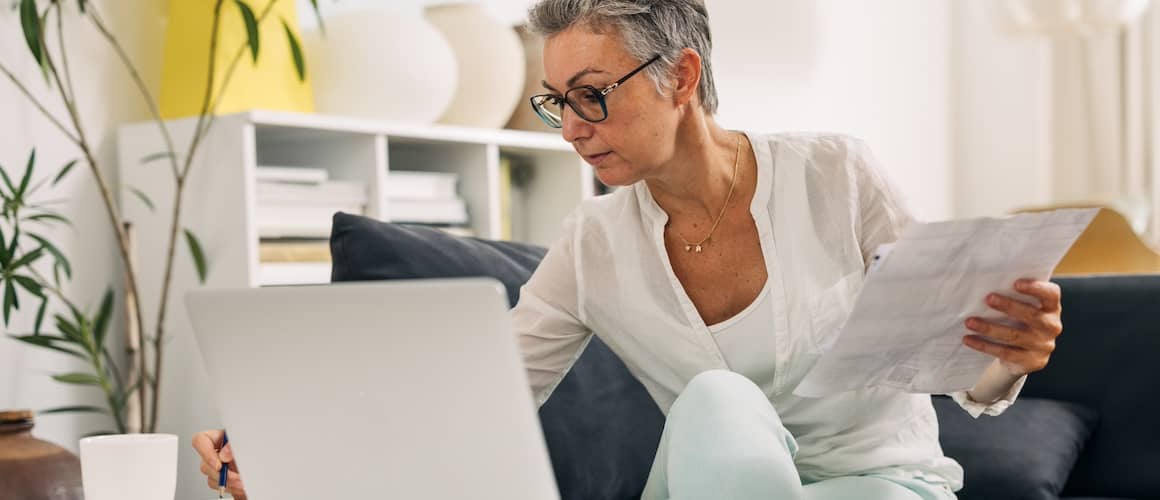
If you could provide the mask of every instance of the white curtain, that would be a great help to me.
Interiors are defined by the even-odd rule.
[[[1115,205],[1129,217],[1138,233],[1154,245],[1160,245],[1160,1],[1153,1],[1147,13],[1123,29],[1110,33],[1054,38],[1053,68],[1054,154],[1053,197],[1060,202],[1096,201]]]

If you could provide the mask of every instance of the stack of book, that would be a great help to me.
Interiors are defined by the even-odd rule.
[[[438,227],[457,235],[472,235],[467,208],[464,199],[458,195],[459,175],[451,173],[408,171],[399,171],[391,170],[387,177],[387,201],[391,221],[397,223],[423,225]]]
[[[263,285],[277,285],[323,283],[328,282],[330,277],[330,263],[329,240],[333,215],[340,211],[365,216],[368,199],[368,189],[366,183],[330,180],[326,169],[294,167],[258,167],[257,172],[257,198],[256,225],[260,240],[259,250],[260,270],[259,282]]]

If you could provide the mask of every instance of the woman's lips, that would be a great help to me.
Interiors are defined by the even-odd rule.
[[[611,152],[602,153],[593,155],[585,155],[584,157],[587,162],[593,166],[598,166],[608,157],[609,157]]]

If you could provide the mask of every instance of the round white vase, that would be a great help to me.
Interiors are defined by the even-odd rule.
[[[515,29],[524,47],[526,76],[521,98],[505,127],[509,129],[548,132],[560,132],[545,124],[532,108],[529,99],[532,95],[547,93],[541,84],[545,79],[542,60],[543,50],[543,38],[531,32],[524,26],[517,26]]]
[[[452,102],[439,120],[441,123],[492,128],[504,127],[522,98],[525,78],[525,60],[522,43],[513,28],[490,16],[484,7],[476,3],[454,3],[431,6],[426,11],[427,18],[445,36],[455,53],[458,64],[458,85]]]
[[[415,9],[365,6],[335,13],[325,19],[326,32],[310,31],[303,36],[309,71],[314,84],[316,111],[323,113],[432,124],[447,110],[452,101],[459,80],[455,54],[443,35]]]

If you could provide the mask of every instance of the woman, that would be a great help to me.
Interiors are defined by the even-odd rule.
[[[931,397],[874,387],[819,399],[798,398],[791,393],[848,313],[875,247],[896,239],[911,217],[861,141],[837,135],[766,135],[725,130],[714,121],[717,102],[710,64],[710,36],[706,11],[697,0],[543,0],[530,10],[531,27],[545,36],[546,94],[532,98],[533,107],[593,166],[602,183],[626,188],[582,204],[566,222],[564,232],[525,287],[513,314],[535,398],[542,404],[595,333],[621,357],[668,417],[643,499],[780,498],[947,499],[962,485],[962,467],[942,454]],[[1016,289],[1042,300],[1038,309],[998,295],[979,298],[1024,326],[1012,328],[973,318],[965,323],[963,344],[997,358],[973,390],[952,395],[971,414],[997,414],[1013,401],[1027,373],[1044,368],[1060,332],[1059,289],[1049,282],[1019,282]],[[220,431],[194,437],[212,487],[216,487]],[[231,492],[242,494],[238,475],[230,473]],[[981,341],[980,334],[1004,341],[1008,346]]]

